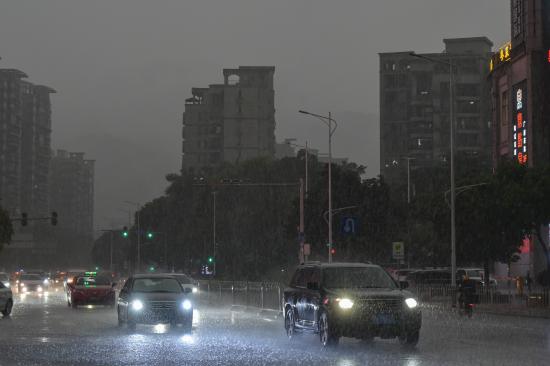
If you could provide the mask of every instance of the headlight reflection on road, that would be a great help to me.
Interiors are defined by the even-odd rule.
[[[180,338],[180,342],[184,344],[194,344],[195,342],[195,340],[193,336],[188,334],[186,334],[181,337]]]

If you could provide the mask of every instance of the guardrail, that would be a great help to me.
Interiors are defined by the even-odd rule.
[[[284,287],[282,284],[274,282],[259,282],[237,281],[199,281],[199,286],[198,296],[201,301],[205,301],[209,304],[222,305],[233,305],[258,308],[265,310],[269,310],[282,311],[282,294]]]
[[[535,288],[530,291],[526,289],[521,293],[507,289],[487,288],[480,286],[476,290],[477,303],[481,304],[496,305],[502,305],[507,304],[516,306],[535,307],[550,307],[550,289],[546,288]],[[451,302],[453,289],[450,285],[417,285],[408,289],[412,292],[423,302]]]
[[[282,296],[285,285],[275,282],[226,281],[204,280],[199,282],[199,299],[213,305],[234,305],[269,310],[282,311]],[[491,305],[509,305],[519,307],[529,307],[546,308],[550,307],[550,288],[535,288],[528,292],[526,288],[522,295],[510,290],[479,287],[476,291],[477,303]],[[408,290],[415,294],[421,302],[451,302],[453,288],[449,285],[416,285]]]

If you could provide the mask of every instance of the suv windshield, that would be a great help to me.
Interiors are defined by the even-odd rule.
[[[176,279],[172,278],[140,278],[135,280],[133,286],[133,292],[142,292],[146,293],[157,292],[165,292],[174,293],[183,292],[180,283]]]
[[[396,288],[395,283],[385,271],[377,267],[339,267],[335,268],[328,268],[323,270],[324,278],[324,286],[327,288]]]

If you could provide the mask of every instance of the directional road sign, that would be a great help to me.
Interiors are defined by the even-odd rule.
[[[341,223],[341,233],[344,235],[354,235],[358,233],[359,229],[359,226],[358,217],[348,216],[347,217],[343,217]]]

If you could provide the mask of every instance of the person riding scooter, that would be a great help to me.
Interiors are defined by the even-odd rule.
[[[464,275],[461,282],[459,285],[459,305],[461,309],[464,309],[464,311],[468,316],[472,316],[472,306],[475,302],[476,298],[476,282],[472,280],[466,275]]]

